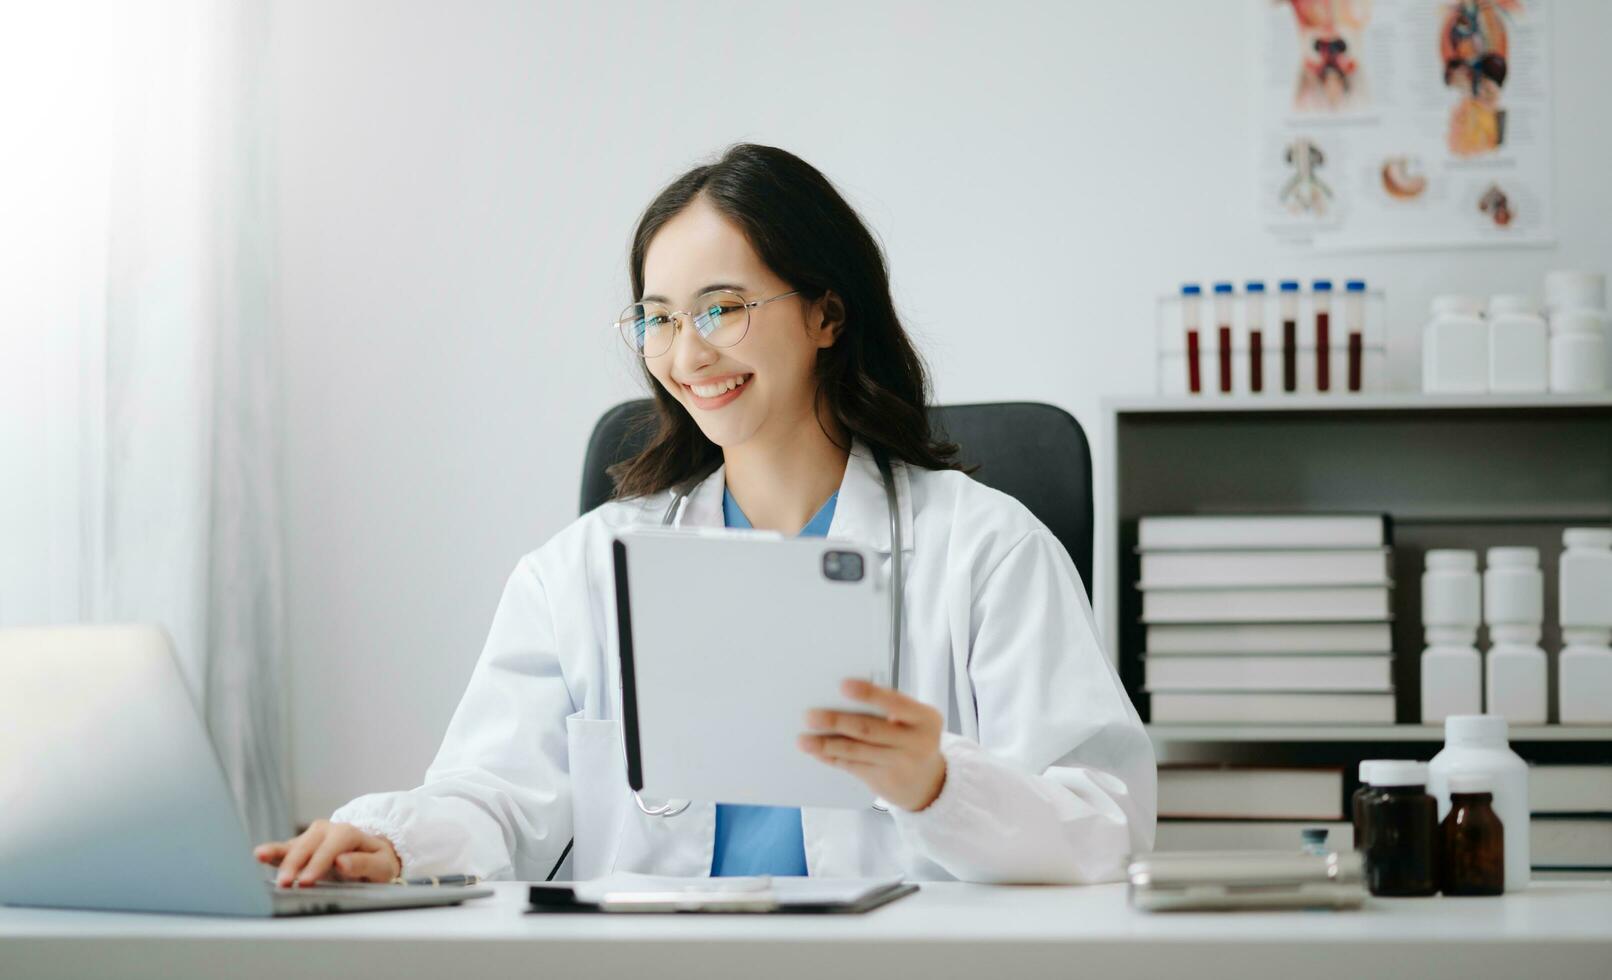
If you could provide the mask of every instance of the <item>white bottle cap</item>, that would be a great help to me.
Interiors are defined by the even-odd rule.
[[[1490,317],[1508,314],[1517,314],[1532,315],[1538,312],[1537,307],[1529,296],[1522,294],[1498,294],[1490,297],[1487,312]]]
[[[1373,760],[1363,760],[1359,765],[1359,781],[1365,785],[1374,785],[1374,773],[1378,767],[1394,760],[1386,760],[1377,759]]]
[[[1472,550],[1450,549],[1434,549],[1425,553],[1426,568],[1455,571],[1475,571],[1477,567],[1477,552]]]
[[[1494,786],[1494,779],[1491,774],[1472,770],[1456,770],[1449,774],[1447,781],[1448,790],[1452,794],[1475,793],[1492,793]]]
[[[1606,331],[1607,317],[1605,313],[1587,309],[1576,308],[1557,310],[1550,316],[1549,329],[1553,335],[1576,335],[1599,336]]]
[[[1506,719],[1501,715],[1484,714],[1482,715],[1451,715],[1446,718],[1445,727],[1445,740],[1447,745],[1457,743],[1506,743],[1508,732]]]
[[[1595,309],[1604,309],[1606,305],[1605,294],[1605,278],[1603,274],[1576,270],[1553,270],[1546,274],[1544,282],[1546,305],[1553,309],[1573,307],[1585,307]]]
[[[1488,548],[1486,556],[1487,565],[1491,568],[1501,567],[1533,569],[1539,567],[1539,552],[1537,548],[1531,547],[1509,546]]]
[[[1568,528],[1563,531],[1563,542],[1565,547],[1570,548],[1601,549],[1612,549],[1612,528]]]
[[[1373,785],[1383,787],[1414,786],[1425,786],[1428,778],[1428,765],[1422,762],[1401,760],[1381,760],[1373,769]]]
[[[1484,300],[1478,296],[1462,294],[1443,294],[1435,297],[1430,307],[1434,316],[1455,314],[1482,315],[1485,305]]]

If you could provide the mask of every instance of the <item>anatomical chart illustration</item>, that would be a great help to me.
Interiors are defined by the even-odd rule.
[[[1262,6],[1264,77],[1259,98],[1262,127],[1257,173],[1258,205],[1263,223],[1281,239],[1341,249],[1545,243],[1551,241],[1549,0],[1254,0]]]

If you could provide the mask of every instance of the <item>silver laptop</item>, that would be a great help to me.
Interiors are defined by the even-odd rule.
[[[254,916],[293,915],[455,904],[493,893],[481,888],[324,883],[310,888],[276,888],[267,868],[254,859],[219,762],[162,630],[141,625],[0,630],[0,904]]]

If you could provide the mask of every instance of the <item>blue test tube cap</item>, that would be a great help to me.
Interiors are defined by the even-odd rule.
[[[1181,295],[1186,296],[1196,296],[1201,294],[1201,287],[1196,284],[1186,284],[1181,287]]]
[[[1214,293],[1219,294],[1228,295],[1234,293],[1234,285],[1230,282],[1216,282],[1213,287]]]
[[[1282,280],[1279,284],[1279,290],[1284,293],[1298,292],[1300,289],[1300,283],[1295,280]]]
[[[1253,280],[1245,282],[1245,292],[1250,293],[1265,293],[1265,285],[1263,281]]]
[[[1315,279],[1312,283],[1312,291],[1317,292],[1328,292],[1332,291],[1332,281],[1329,279]]]
[[[1364,292],[1366,289],[1366,284],[1364,280],[1354,279],[1346,280],[1345,287],[1346,291],[1351,293]]]

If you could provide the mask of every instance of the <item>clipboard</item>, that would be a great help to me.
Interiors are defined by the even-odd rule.
[[[750,891],[655,888],[609,892],[592,901],[579,897],[574,885],[562,883],[533,884],[529,889],[528,914],[863,914],[916,892],[920,888],[916,883],[896,881],[882,884],[848,900],[791,899],[788,894],[772,889]]]

